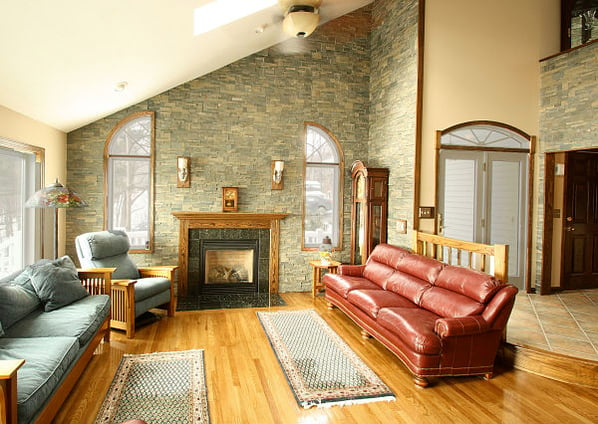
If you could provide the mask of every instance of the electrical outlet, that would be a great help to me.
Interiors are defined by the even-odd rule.
[[[428,219],[430,218],[434,218],[434,212],[435,208],[433,207],[419,207],[418,212],[419,219],[420,218],[424,218]]]
[[[407,220],[399,219],[397,219],[397,222],[396,229],[399,234],[406,234],[407,232]]]

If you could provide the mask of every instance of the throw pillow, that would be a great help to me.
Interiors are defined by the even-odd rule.
[[[41,306],[40,300],[36,294],[30,280],[30,274],[31,268],[27,267],[17,276],[10,281],[0,284],[0,319],[3,329],[7,329],[15,323],[37,309]]]
[[[81,284],[77,271],[76,266],[68,256],[64,256],[49,263],[36,267],[33,272],[31,278],[31,283],[37,295],[43,304],[46,312],[54,310],[72,303],[88,295],[87,291]]]

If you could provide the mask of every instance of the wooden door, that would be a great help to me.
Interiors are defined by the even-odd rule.
[[[565,215],[563,225],[564,231],[562,256],[563,270],[562,289],[598,288],[598,153],[570,152],[566,158]]]

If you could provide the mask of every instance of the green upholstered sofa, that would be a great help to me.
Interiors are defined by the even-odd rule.
[[[77,270],[73,262],[67,256],[54,260],[42,260],[15,273],[0,279],[0,382],[5,406],[0,422],[25,424],[26,423],[50,423],[88,363],[101,340],[109,341],[110,291],[112,269]]]

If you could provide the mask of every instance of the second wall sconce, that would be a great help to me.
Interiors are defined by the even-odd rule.
[[[190,157],[182,156],[177,156],[177,187],[181,187],[186,188],[190,187]]]
[[[283,182],[284,160],[272,160],[272,166],[271,164],[272,174],[272,185],[271,190],[283,190]]]

